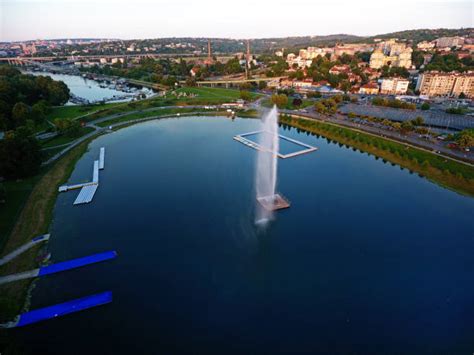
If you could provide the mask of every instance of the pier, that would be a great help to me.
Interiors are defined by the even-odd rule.
[[[73,204],[74,205],[86,204],[92,202],[99,185],[99,170],[103,170],[105,165],[105,148],[101,146],[99,156],[99,160],[94,161],[92,182],[89,182],[71,185],[64,185],[59,187],[58,192],[65,192],[77,189],[81,189],[78,195]]]
[[[69,314],[88,309],[94,307],[107,304],[112,302],[112,291],[107,291],[101,293],[76,299],[66,302],[42,308],[21,314],[16,322],[12,322],[2,326],[7,328],[20,327]]]
[[[104,169],[105,159],[105,148],[103,147],[100,148],[99,161],[99,169],[102,170]]]
[[[31,270],[19,273],[12,274],[5,276],[0,277],[0,285],[12,282],[31,278],[40,277],[60,272],[77,268],[104,261],[114,259],[117,255],[116,251],[109,251],[85,257],[70,260]]]

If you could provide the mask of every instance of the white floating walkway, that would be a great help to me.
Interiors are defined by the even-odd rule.
[[[290,138],[279,134],[279,138],[286,140],[300,146],[306,148],[292,153],[287,154],[283,154],[279,152],[275,152],[278,157],[284,159],[294,157],[300,155],[309,153],[317,150],[318,148],[310,145]],[[251,148],[261,151],[271,152],[270,150],[251,140],[245,137],[252,135],[263,133],[267,132],[262,130],[263,131],[256,131],[234,136],[233,139]]]
[[[105,148],[103,147],[100,148],[99,163],[99,169],[102,170],[104,169],[105,159]]]
[[[72,205],[76,205],[90,203],[93,199],[99,185],[99,170],[104,169],[105,161],[105,148],[101,146],[100,150],[99,159],[94,161],[92,182],[89,182],[80,184],[59,186],[59,192],[64,192],[75,189],[81,189],[76,199]]]
[[[10,253],[1,258],[0,259],[0,266],[5,264],[7,263],[28,250],[37,244],[49,240],[50,236],[50,234],[47,234],[36,237],[29,242],[16,249]]]
[[[76,199],[73,204],[74,205],[90,203],[92,200],[97,190],[98,186],[98,184],[92,184],[94,185],[89,185],[82,188]]]
[[[97,161],[94,161],[93,176],[93,183],[98,184],[99,182],[99,161],[95,160]]]

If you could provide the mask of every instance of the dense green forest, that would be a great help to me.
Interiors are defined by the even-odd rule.
[[[53,80],[47,76],[36,76],[23,74],[18,70],[10,66],[2,65],[0,68],[0,130],[12,130],[30,123],[35,124],[40,124],[44,119],[49,107],[61,105],[65,103],[69,100],[69,88],[62,82]]]
[[[0,66],[0,130],[5,131],[5,135],[0,142],[0,177],[7,179],[23,178],[37,173],[41,164],[41,157],[40,146],[34,135],[37,128],[45,124],[47,114],[52,106],[61,105],[69,101],[69,88],[62,82],[53,80],[49,77],[26,75],[14,68],[7,66]]]

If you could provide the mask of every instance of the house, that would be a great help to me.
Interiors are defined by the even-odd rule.
[[[379,91],[379,87],[377,83],[373,82],[369,82],[361,86],[359,90],[359,94],[370,95],[377,95]]]
[[[350,65],[343,64],[345,65],[336,65],[332,67],[329,71],[330,74],[336,75],[343,74],[343,73],[348,74],[351,70],[349,66]]]
[[[193,77],[195,77],[198,73],[200,69],[200,68],[196,66],[194,67],[190,70],[190,75]]]

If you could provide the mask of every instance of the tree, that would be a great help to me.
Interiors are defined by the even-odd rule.
[[[393,121],[392,126],[395,130],[401,130],[401,123],[399,122],[394,122]]]
[[[70,95],[70,91],[69,89],[64,82],[60,81],[55,81],[51,80],[51,82],[49,86],[48,87],[49,91],[48,96],[48,101],[49,101],[51,105],[56,106],[65,104],[69,99]]]
[[[300,107],[302,105],[303,101],[299,98],[294,98],[292,102],[292,105],[296,107]]]
[[[279,108],[285,108],[288,103],[288,99],[287,95],[283,94],[273,94],[271,98],[272,103],[274,103]]]
[[[29,129],[25,127],[20,127],[11,134],[7,135],[0,143],[0,175],[7,179],[12,179],[23,178],[34,175],[38,172],[41,164],[41,156],[40,145]]]
[[[54,123],[59,133],[70,137],[75,137],[79,134],[81,126],[80,127],[80,122],[71,118],[55,118]]]
[[[317,101],[319,102],[316,102],[315,107],[316,112],[325,114],[327,110],[326,111],[326,107],[321,101]]]
[[[33,105],[31,109],[31,114],[32,118],[36,124],[39,124],[43,122],[46,118],[46,116],[49,110],[49,106],[47,102],[43,100],[41,100]]]
[[[462,148],[467,148],[474,147],[474,129],[466,129],[455,135],[455,140],[458,145]]]
[[[267,82],[265,81],[259,81],[258,84],[258,89],[261,90],[265,89],[267,86]]]
[[[412,122],[407,120],[408,121],[403,121],[401,124],[401,130],[404,132],[408,132],[413,130],[414,129],[413,124]]]
[[[426,102],[424,102],[421,106],[421,110],[429,110],[430,108],[430,104]]]
[[[19,127],[25,125],[27,120],[30,119],[30,107],[22,102],[18,102],[13,106],[12,113],[12,122],[11,127],[14,128]]]
[[[196,84],[196,79],[193,77],[187,77],[185,82],[186,86],[193,87],[194,87],[198,84]]]
[[[416,118],[412,120],[413,125],[416,126],[420,126],[424,124],[424,120],[423,117],[419,116],[416,117]]]

